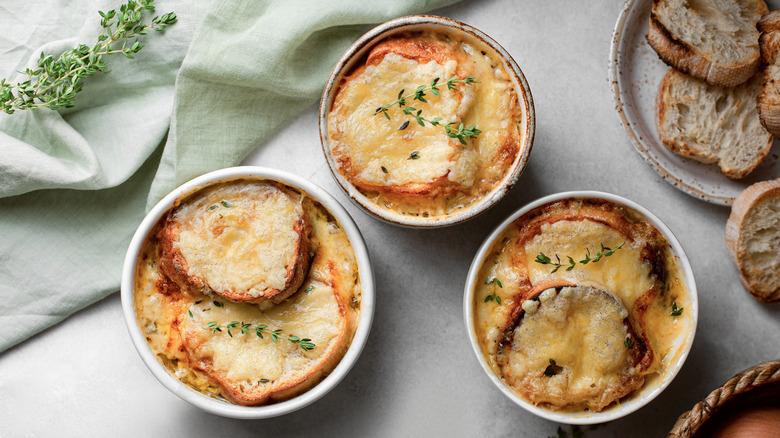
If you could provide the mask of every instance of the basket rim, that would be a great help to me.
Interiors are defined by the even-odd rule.
[[[740,395],[770,384],[780,383],[780,359],[764,362],[739,372],[721,386],[711,392],[702,400],[694,405],[692,409],[683,413],[677,420],[671,431],[667,434],[667,438],[688,438],[693,436],[713,415],[722,406]]]

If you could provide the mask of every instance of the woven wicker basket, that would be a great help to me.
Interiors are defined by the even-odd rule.
[[[685,438],[694,437],[713,417],[722,417],[730,411],[748,407],[752,405],[780,404],[780,359],[760,364],[739,373],[729,380],[725,384],[713,391],[703,400],[698,403],[689,411],[681,415],[666,438]]]

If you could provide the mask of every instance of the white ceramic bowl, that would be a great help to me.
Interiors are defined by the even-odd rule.
[[[522,71],[507,51],[491,38],[481,31],[466,24],[447,18],[423,15],[416,15],[395,19],[382,24],[365,34],[352,45],[337,63],[324,89],[321,101],[319,118],[320,134],[323,151],[333,176],[347,196],[359,207],[374,217],[395,225],[417,228],[430,228],[448,226],[463,222],[480,214],[496,204],[516,182],[525,167],[531,152],[535,129],[535,112],[530,88]],[[395,214],[379,207],[361,192],[338,171],[338,166],[331,152],[328,131],[328,115],[343,77],[354,68],[378,42],[406,31],[433,30],[464,34],[483,43],[494,50],[514,85],[524,116],[524,130],[521,134],[522,138],[520,150],[516,159],[498,185],[483,197],[469,206],[447,215],[424,218]]]
[[[488,236],[480,247],[470,267],[464,294],[464,317],[469,338],[480,364],[492,382],[511,400],[528,411],[542,418],[560,423],[581,425],[602,423],[614,420],[630,414],[647,404],[660,394],[671,382],[682,367],[691,349],[698,320],[698,304],[697,291],[693,272],[688,259],[679,242],[666,225],[649,211],[632,201],[612,194],[592,191],[574,191],[550,195],[539,199],[526,205],[515,212],[504,221]],[[644,386],[618,404],[611,406],[600,412],[563,412],[550,410],[535,405],[521,398],[494,373],[483,353],[477,338],[474,321],[474,290],[479,270],[492,245],[507,228],[517,219],[540,206],[567,198],[588,198],[603,199],[628,208],[638,213],[664,236],[677,260],[684,281],[690,295],[690,302],[685,309],[693,318],[692,331],[686,339],[681,353],[662,378]]]
[[[367,340],[373,319],[375,298],[373,273],[365,243],[356,225],[347,212],[331,195],[305,179],[286,172],[267,168],[246,166],[223,169],[209,173],[189,181],[166,196],[148,213],[133,236],[124,261],[121,284],[121,297],[124,317],[133,343],[143,361],[157,379],[169,390],[182,399],[207,412],[222,416],[241,419],[257,419],[268,418],[290,413],[311,404],[332,389],[340,382],[355,363]],[[330,374],[308,391],[288,400],[263,406],[251,407],[237,405],[201,394],[183,383],[171,374],[155,357],[138,325],[133,304],[134,289],[133,281],[138,255],[143,242],[162,216],[169,210],[180,197],[212,183],[246,177],[273,180],[302,190],[326,207],[342,226],[352,244],[358,265],[362,290],[362,298],[360,318],[353,340],[343,358]]]

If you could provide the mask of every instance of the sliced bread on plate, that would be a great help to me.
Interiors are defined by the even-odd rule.
[[[780,9],[770,13],[762,18],[757,25],[761,33],[759,40],[761,55],[765,65],[763,69],[763,84],[758,99],[758,111],[761,122],[772,135],[780,137],[780,61],[777,56],[780,49]]]
[[[763,0],[702,0],[698,1],[674,0],[654,0],[649,22],[648,41],[664,62],[677,69],[712,84],[727,87],[732,87],[745,82],[753,76],[761,62],[758,42],[759,34],[755,24],[769,11]]]
[[[761,86],[760,74],[750,81],[737,87],[725,88],[711,85],[672,69],[662,79],[657,98],[657,123],[662,142],[668,148],[678,154],[705,163],[717,163],[724,174],[729,178],[738,179],[747,175],[767,156],[774,138],[760,123],[755,103]]]

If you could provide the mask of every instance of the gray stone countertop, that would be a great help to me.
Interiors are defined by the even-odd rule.
[[[740,370],[780,356],[780,307],[756,303],[743,289],[726,250],[723,233],[730,209],[702,202],[669,185],[636,153],[615,111],[608,76],[610,41],[623,2],[481,0],[464,2],[434,13],[466,22],[493,37],[514,57],[530,83],[536,110],[536,137],[528,166],[508,196],[488,212],[465,224],[437,230],[409,230],[378,222],[353,206],[335,183],[322,156],[318,133],[317,107],[312,106],[247,158],[244,163],[274,167],[305,177],[334,195],[349,210],[367,240],[377,283],[376,313],[368,344],[353,369],[331,393],[295,414],[269,420],[241,421],[205,414],[168,392],[154,378],[136,354],[125,327],[117,293],[5,353],[0,360],[0,436],[208,436],[212,437],[283,436],[429,436],[468,437],[477,436],[546,437],[555,434],[559,425],[534,416],[508,400],[485,376],[469,343],[462,315],[463,288],[472,258],[489,232],[519,207],[542,196],[568,190],[600,190],[629,198],[655,213],[679,238],[693,266],[699,293],[699,326],[690,356],[679,375],[661,395],[639,411],[586,433],[587,437],[660,437],[669,432],[677,417]]]

